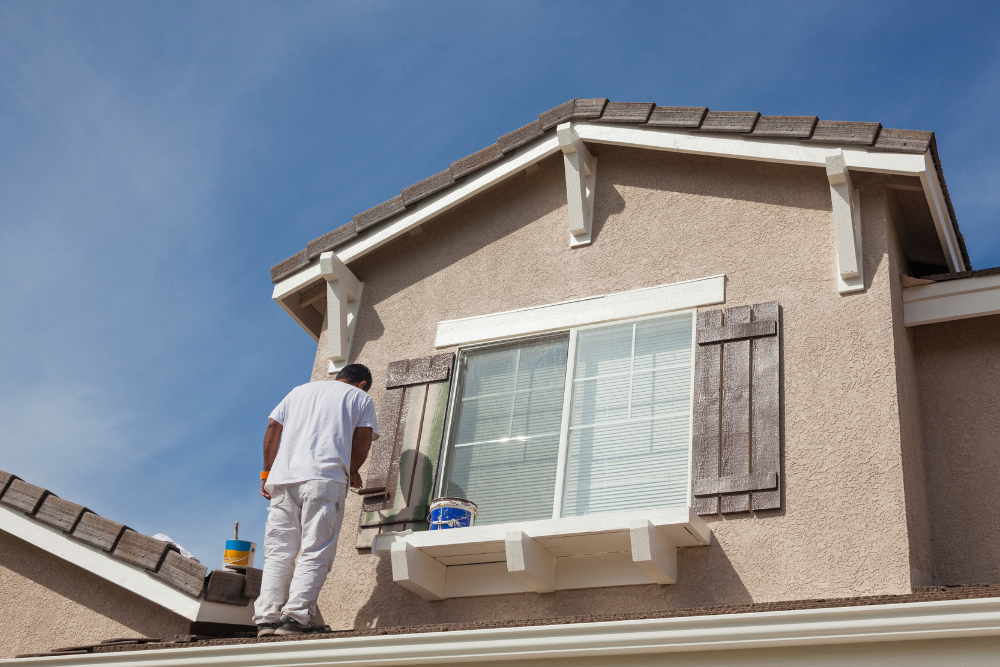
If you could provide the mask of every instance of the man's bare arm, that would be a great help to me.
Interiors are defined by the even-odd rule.
[[[263,446],[264,471],[270,471],[279,449],[282,430],[282,424],[270,418],[265,431]],[[261,495],[266,499],[272,499],[265,489],[266,480],[261,480]]]
[[[373,429],[370,427],[360,427],[355,429],[353,435],[350,469],[350,487],[359,489],[362,485],[362,480],[359,473],[360,468],[366,460],[369,454],[373,436]]]

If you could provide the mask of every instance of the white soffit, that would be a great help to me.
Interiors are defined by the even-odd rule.
[[[903,289],[904,319],[905,326],[913,326],[953,320],[991,315],[1000,313],[1000,274],[957,279],[907,288]]]
[[[185,618],[192,620],[204,620],[198,617],[202,600],[190,596],[149,575],[145,570],[112,557],[102,550],[65,536],[61,531],[32,520],[20,512],[0,505],[0,529],[66,561],[138,595]],[[244,610],[243,606],[234,609]]]
[[[719,275],[700,279],[528,308],[462,319],[438,322],[435,346],[441,348],[557,331],[575,327],[663,313],[723,303],[725,299],[725,275]]]
[[[611,665],[686,664],[699,663],[774,666],[776,654],[730,653],[750,649],[839,646],[899,641],[899,655],[913,655],[909,641],[1000,636],[1000,598],[976,599],[686,617],[520,627],[215,646],[19,659],[16,664],[74,666],[113,664],[119,667],[198,665],[202,667],[300,667],[308,665],[367,667],[394,665],[470,664],[483,662],[551,665],[555,659]],[[921,644],[921,654],[928,658],[911,664],[993,664],[996,655],[983,656],[981,650],[954,643],[947,645]],[[809,665],[871,665],[872,656],[867,649],[861,658],[819,648],[806,654]],[[686,662],[669,660],[664,654],[672,654]]]

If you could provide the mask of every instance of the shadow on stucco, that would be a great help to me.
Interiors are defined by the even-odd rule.
[[[37,616],[34,631],[44,632],[43,627],[60,627],[65,642],[86,640],[88,634],[105,632],[120,633],[121,626],[147,637],[162,637],[190,631],[190,622],[140,597],[77,566],[62,560],[18,538],[0,533],[0,590],[7,585],[16,585],[16,589],[3,596],[7,613],[17,613],[18,618],[4,620],[6,625],[19,625],[29,616]],[[32,594],[22,585],[17,585],[11,574],[31,581],[39,587]],[[21,594],[29,594],[33,598],[27,608],[16,597]],[[91,641],[108,637],[91,637]]]

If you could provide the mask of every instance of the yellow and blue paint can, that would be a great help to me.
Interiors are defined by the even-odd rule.
[[[256,548],[256,544],[252,542],[235,539],[226,541],[224,557],[224,566],[228,568],[242,568],[253,567]]]

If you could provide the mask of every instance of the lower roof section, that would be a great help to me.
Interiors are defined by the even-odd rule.
[[[682,664],[698,652],[699,664],[775,664],[776,651],[795,662],[796,656],[808,656],[808,664],[900,664],[900,656],[909,664],[991,664],[1000,643],[1000,586],[916,589],[912,595],[781,602],[670,611],[629,616],[578,617],[492,623],[357,630],[310,638],[219,639],[201,642],[176,649],[160,643],[101,647],[101,654],[50,656],[19,660],[17,664],[62,665],[173,665],[289,667],[303,665],[350,665],[354,666],[460,664],[479,662],[536,662],[564,659],[569,664],[662,664]]]

